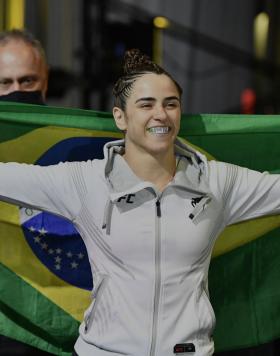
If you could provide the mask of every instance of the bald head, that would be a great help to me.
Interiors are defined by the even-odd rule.
[[[6,95],[15,91],[41,91],[42,93],[43,99],[45,99],[48,85],[48,70],[44,54],[40,49],[41,48],[19,37],[7,37],[3,38],[0,34],[0,95]]]

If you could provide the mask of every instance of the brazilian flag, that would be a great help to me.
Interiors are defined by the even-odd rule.
[[[0,203],[0,334],[28,344],[56,355],[71,355],[78,332],[78,326],[89,303],[92,284],[89,264],[84,244],[76,230],[69,222],[47,213]],[[280,257],[279,216],[258,219],[228,227],[218,239],[214,249],[209,278],[210,297],[217,316],[217,327],[214,335],[217,354],[233,350],[240,351],[246,348],[261,347],[280,338]],[[5,103],[0,103],[0,160],[4,162],[11,161],[48,165],[63,161],[85,160],[103,157],[103,145],[107,142],[121,137],[114,124],[111,114],[102,112]],[[212,159],[218,159],[261,171],[267,170],[273,173],[280,173],[280,116],[204,115],[183,115],[180,136]]]

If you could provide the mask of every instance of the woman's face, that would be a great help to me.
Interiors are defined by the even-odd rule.
[[[173,151],[173,143],[179,131],[181,114],[181,102],[178,90],[174,82],[166,74],[161,74],[147,73],[138,78],[135,82],[126,103],[126,107],[125,111],[115,107],[113,112],[117,126],[122,130],[126,131],[126,150],[134,150],[135,153],[140,152],[147,152],[154,155]]]

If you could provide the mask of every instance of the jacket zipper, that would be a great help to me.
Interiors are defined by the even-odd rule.
[[[85,321],[85,326],[84,330],[86,334],[89,330],[92,324],[96,310],[98,304],[101,297],[103,293],[104,288],[107,280],[107,277],[104,277],[99,284],[96,290],[95,290],[93,294],[94,302],[93,306],[88,316]]]
[[[160,223],[161,213],[160,198],[158,198],[156,202],[156,215],[155,248],[155,284],[154,297],[153,314],[152,337],[151,341],[150,356],[154,356],[155,354],[156,341],[157,329],[159,309],[160,287],[161,283],[161,271],[160,267],[161,255],[161,238]]]

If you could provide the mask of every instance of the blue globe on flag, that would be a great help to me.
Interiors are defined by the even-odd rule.
[[[70,284],[83,289],[91,290],[93,286],[89,261],[84,242],[72,223],[65,219],[61,218],[49,213],[26,208],[20,208],[20,218],[25,238],[31,249],[41,262],[53,273],[57,276]],[[90,159],[103,159],[103,147],[105,143],[114,139],[110,137],[78,137],[76,138],[71,138],[61,141],[52,147],[47,151],[37,160],[36,164],[43,166],[51,165],[67,161],[84,161]]]

